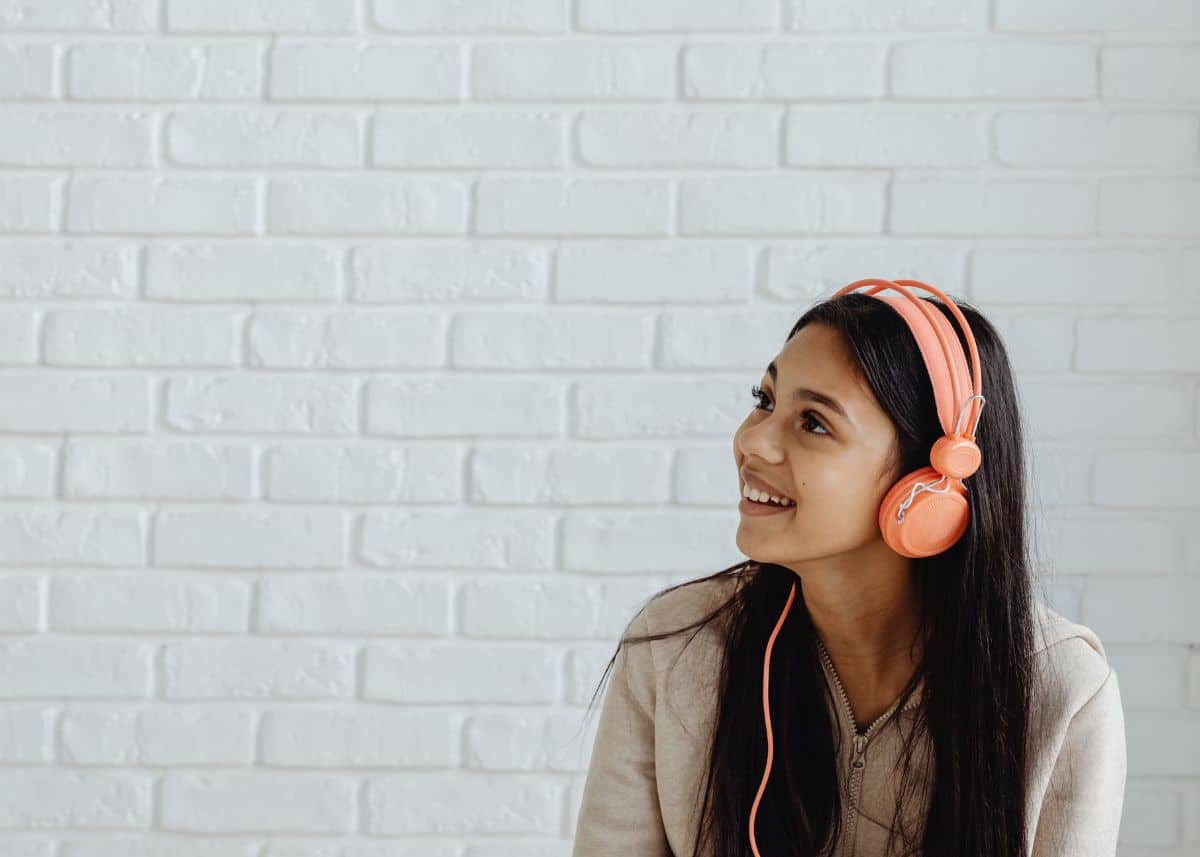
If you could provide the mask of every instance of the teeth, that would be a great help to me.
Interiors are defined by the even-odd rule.
[[[755,502],[759,502],[764,503],[773,502],[778,505],[786,507],[795,504],[790,498],[786,498],[770,495],[746,484],[743,484],[743,495]]]

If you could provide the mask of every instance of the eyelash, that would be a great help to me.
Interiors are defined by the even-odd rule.
[[[816,418],[813,411],[806,410],[801,413],[801,418],[808,418],[804,421],[810,420],[823,428],[825,432],[808,432],[819,436],[828,435],[828,430],[820,420]],[[758,403],[756,407],[763,408],[763,399],[768,397],[768,394],[762,389],[760,385],[754,384],[751,389],[751,393]]]

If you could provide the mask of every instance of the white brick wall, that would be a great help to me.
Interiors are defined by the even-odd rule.
[[[0,0],[0,705],[0,854],[11,857],[567,857],[594,725],[580,718],[618,633],[649,592],[737,561],[729,437],[750,404],[748,386],[811,300],[861,276],[917,277],[975,302],[1001,326],[1019,375],[1031,440],[1039,556],[1055,607],[1097,629],[1123,679],[1130,772],[1120,854],[1183,857],[1200,843],[1200,396],[1200,5],[1194,0],[476,0]]]

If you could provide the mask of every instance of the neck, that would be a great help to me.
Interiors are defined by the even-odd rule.
[[[840,557],[832,564],[825,558],[820,565],[806,564],[792,567],[802,580],[803,598],[816,632],[831,658],[842,682],[863,700],[893,699],[911,678],[923,651],[919,634],[919,600],[913,585],[912,561],[888,550],[877,552],[875,559],[860,556],[849,562]]]

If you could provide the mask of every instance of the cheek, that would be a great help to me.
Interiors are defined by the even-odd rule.
[[[855,460],[826,453],[800,451],[792,451],[791,483],[796,493],[796,499],[808,505],[809,510],[819,515],[823,509],[835,515],[871,505],[875,497],[882,497],[876,483]]]

